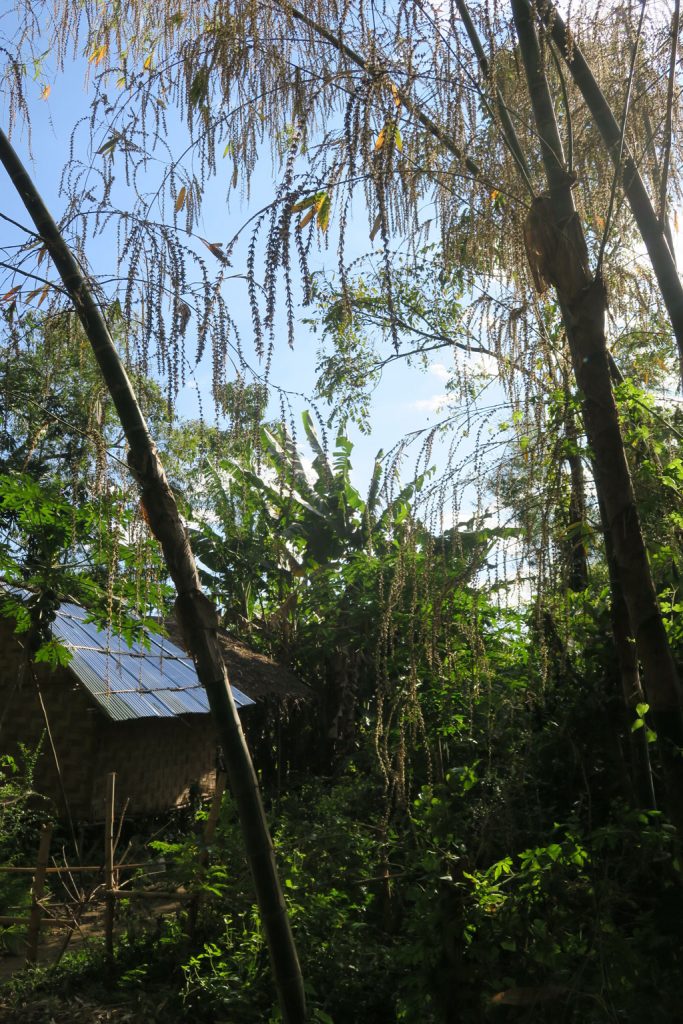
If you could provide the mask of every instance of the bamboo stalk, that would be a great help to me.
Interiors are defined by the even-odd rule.
[[[647,249],[660,290],[671,321],[678,348],[682,376],[683,372],[683,285],[677,271],[675,260],[667,239],[664,222],[658,217],[641,176],[638,166],[627,143],[622,141],[621,128],[578,45],[555,7],[550,3],[532,6],[529,0],[522,0],[529,16],[539,15],[566,62],[572,76],[588,107],[614,165],[620,170],[622,185],[640,234]]]
[[[644,687],[656,727],[663,738],[680,746],[683,736],[680,683],[663,622],[647,554],[611,382],[605,335],[606,293],[601,276],[590,274],[584,233],[576,212],[548,83],[544,70],[534,17],[527,0],[512,0],[512,10],[534,115],[549,192],[541,200],[543,217],[550,222],[558,249],[544,254],[549,278],[556,290],[571,353],[576,383],[583,394],[582,407],[583,421],[592,453],[598,499],[605,504],[605,528],[610,531],[619,587],[627,607],[630,627],[643,670]],[[666,755],[670,809],[680,823],[683,818],[680,785],[683,774],[677,756]]]
[[[250,867],[284,1024],[304,1024],[307,1016],[303,980],[257,780],[228,681],[227,673],[217,635],[219,621],[215,607],[203,594],[194,558],[176,501],[131,384],[91,288],[5,133],[0,130],[0,158],[25,206],[63,282],[87,336],[120,419],[129,447],[128,464],[138,485],[151,532],[161,545],[168,571],[177,589],[176,615],[199,678],[206,691],[211,712],[218,731],[241,824],[247,859]]]
[[[42,828],[34,879],[31,892],[32,903],[29,920],[26,944],[26,964],[35,964],[37,960],[40,931],[44,911],[40,903],[44,895],[46,871],[48,863],[53,826],[49,823]]]
[[[51,865],[46,868],[46,874],[78,873],[92,873],[104,871],[104,864],[96,865],[79,865],[67,866]],[[159,861],[146,861],[144,862],[133,862],[129,863],[125,862],[115,863],[113,866],[114,871],[138,869],[151,866],[158,865]],[[0,865],[0,873],[34,873],[36,867],[13,865]]]

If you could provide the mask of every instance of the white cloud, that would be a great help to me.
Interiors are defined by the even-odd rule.
[[[444,407],[451,400],[451,396],[444,394],[438,394],[429,398],[416,400],[409,404],[409,408],[421,412],[428,412],[432,413],[441,411]]]
[[[495,356],[482,353],[473,353],[470,358],[469,367],[472,372],[479,375],[483,375],[491,377],[497,376],[499,369],[498,361]]]
[[[438,362],[431,362],[428,367],[428,371],[442,381],[447,381],[451,375],[445,364]]]

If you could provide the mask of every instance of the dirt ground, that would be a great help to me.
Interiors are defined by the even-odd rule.
[[[121,998],[114,991],[107,1005],[73,995],[66,998],[54,995],[34,997],[28,1003],[10,1006],[2,987],[13,977],[27,968],[23,954],[0,956],[0,1024],[97,1024],[108,1022],[115,1024],[149,1024],[153,1021],[162,1020],[165,1000],[162,992],[156,1000],[145,999],[144,1009],[131,1004],[132,995]],[[88,943],[102,939],[104,908],[102,904],[91,905],[76,930],[71,934],[66,953],[72,953],[87,947]],[[56,963],[63,951],[66,935],[66,929],[41,929],[41,938],[38,954],[38,966],[44,967]],[[146,900],[136,913],[136,928],[153,927],[160,917],[175,914],[181,905],[179,901],[160,899],[148,905]]]

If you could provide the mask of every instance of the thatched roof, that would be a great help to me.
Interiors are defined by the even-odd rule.
[[[221,645],[231,685],[241,691],[257,703],[272,697],[293,701],[309,701],[313,699],[313,691],[291,671],[264,654],[257,652],[233,637],[227,631],[220,629],[219,634],[219,641]],[[182,636],[174,619],[169,619],[164,622],[170,637],[176,644],[183,646]]]

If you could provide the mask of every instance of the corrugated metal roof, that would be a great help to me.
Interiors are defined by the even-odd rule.
[[[112,719],[119,720],[174,716],[191,713],[207,713],[209,709],[206,692],[199,682],[192,660],[167,638],[148,634],[149,649],[137,641],[130,646],[114,632],[101,630],[94,622],[88,622],[87,610],[69,602],[62,602],[52,625],[53,635],[73,654],[69,667]],[[241,707],[255,703],[235,687],[231,687],[236,706]]]
[[[129,646],[124,639],[111,630],[102,630],[88,618],[87,610],[70,602],[63,602],[58,609],[52,627],[53,635],[72,655],[69,667],[111,719],[118,721],[147,718],[166,718],[189,713],[205,713],[209,711],[207,695],[199,681],[191,658],[167,638],[148,634],[149,648],[138,641]],[[231,686],[233,697],[238,708],[256,703],[235,687]],[[28,592],[6,587],[17,596],[28,597]]]

